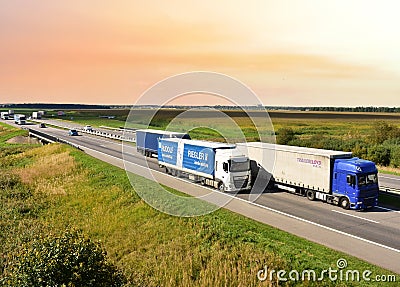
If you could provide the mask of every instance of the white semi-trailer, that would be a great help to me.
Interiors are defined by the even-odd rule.
[[[32,119],[41,119],[42,114],[39,112],[33,112],[32,115]]]
[[[6,120],[10,119],[9,118],[9,113],[7,112],[1,112],[1,119]]]
[[[158,141],[158,162],[160,166],[166,168],[166,172],[176,176],[183,175],[187,175],[189,179],[202,184],[212,186],[222,191],[237,191],[251,189],[251,174],[249,161],[248,157],[238,150],[234,144],[232,144],[175,138],[160,138]]]
[[[366,209],[377,205],[378,194],[379,190],[378,184],[377,169],[373,162],[352,157],[352,153],[339,151],[328,150],[254,142],[237,144],[242,151],[248,154],[249,158],[257,163],[258,167],[271,174],[273,182],[280,188],[296,193],[307,196],[308,199],[313,200],[318,199],[330,203],[338,205],[346,209],[350,208],[355,209]]]
[[[27,124],[26,123],[26,116],[22,114],[15,114],[14,116],[14,120],[16,124],[23,125]]]

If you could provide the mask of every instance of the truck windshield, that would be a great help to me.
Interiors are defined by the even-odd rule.
[[[249,160],[248,159],[244,161],[241,161],[229,160],[230,171],[233,172],[248,171],[250,168]]]
[[[358,178],[358,185],[360,186],[364,186],[372,184],[374,184],[378,183],[378,179],[377,174],[369,174],[367,175],[359,175]]]

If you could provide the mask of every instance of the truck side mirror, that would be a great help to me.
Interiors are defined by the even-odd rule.
[[[228,170],[228,163],[224,162],[223,165],[223,169],[227,174]]]

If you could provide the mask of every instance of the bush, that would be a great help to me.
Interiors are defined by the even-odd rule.
[[[368,158],[368,149],[364,146],[357,144],[352,150],[354,156],[357,157],[364,159]]]
[[[370,141],[375,144],[381,144],[387,140],[396,138],[400,137],[400,129],[394,125],[393,124],[389,124],[386,122],[381,121],[374,123],[374,124],[372,132],[369,137]]]
[[[277,144],[281,144],[285,145],[289,143],[291,141],[295,139],[295,134],[293,129],[291,128],[282,128],[277,131],[277,135],[276,140]]]
[[[16,257],[17,261],[12,264],[10,274],[2,280],[2,286],[23,286],[27,287],[34,286],[70,286],[76,287],[83,286],[88,287],[92,286],[101,287],[101,286],[108,287],[121,286],[125,283],[125,279],[121,273],[111,264],[106,259],[106,254],[98,243],[95,243],[86,237],[80,232],[73,230],[65,232],[61,237],[56,237],[51,234],[42,237],[22,246],[20,252]]]
[[[390,163],[391,157],[390,150],[389,148],[382,145],[377,145],[368,149],[368,159],[369,159],[377,164],[385,166],[388,166]]]
[[[4,171],[0,169],[0,188],[2,191],[12,189],[16,187],[21,185],[21,182],[19,177],[15,174],[8,172]]]
[[[400,166],[400,138],[397,138],[393,139],[385,141],[383,145],[387,148],[390,149],[390,165],[396,168]]]

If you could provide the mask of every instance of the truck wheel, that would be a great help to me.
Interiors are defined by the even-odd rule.
[[[316,197],[315,192],[312,190],[307,190],[306,193],[307,198],[311,201],[314,201]]]
[[[218,190],[222,192],[225,192],[225,187],[223,183],[221,182],[218,186]]]
[[[340,201],[340,207],[342,207],[342,208],[347,210],[348,208],[349,210],[350,204],[350,203],[347,197],[343,197]]]

